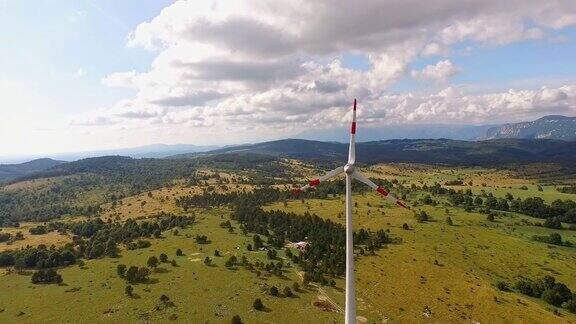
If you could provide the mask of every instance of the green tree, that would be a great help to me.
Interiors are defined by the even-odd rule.
[[[183,256],[183,253],[181,249],[179,247],[176,251],[176,256]]]
[[[130,266],[126,272],[125,277],[128,282],[132,283],[136,283],[138,280],[138,267],[134,266]]]
[[[158,258],[156,256],[152,256],[148,258],[147,265],[152,268],[154,269],[158,266],[159,262]]]
[[[242,321],[240,316],[238,315],[236,315],[232,317],[231,323],[234,324],[242,324]]]
[[[555,306],[559,306],[563,303],[563,299],[559,292],[558,292],[553,289],[547,289],[542,293],[541,298],[546,302]]]
[[[117,267],[117,274],[121,277],[123,278],[125,276],[126,272],[126,265],[122,264],[118,264]]]
[[[160,301],[165,304],[169,302],[170,300],[170,298],[168,296],[163,294],[163,295],[160,296]]]
[[[277,258],[277,251],[274,249],[268,249],[267,254],[268,259],[272,259],[273,260]]]
[[[137,275],[137,282],[146,282],[150,273],[150,271],[148,268],[144,267],[140,267],[138,270]]]
[[[572,299],[567,302],[566,303],[565,308],[569,311],[576,314],[576,296],[573,296],[573,299]]]
[[[231,267],[234,266],[237,262],[237,257],[234,255],[233,255],[228,258],[229,259],[225,262],[225,266],[227,267]]]
[[[428,214],[424,211],[420,211],[417,215],[417,220],[420,222],[425,222],[429,220],[429,218]]]
[[[474,200],[474,204],[477,206],[482,206],[483,204],[483,199],[480,197],[476,197]]]
[[[561,222],[558,217],[550,217],[552,218],[547,218],[543,224],[544,227],[555,229],[562,229],[562,225]]]
[[[272,286],[270,289],[270,295],[277,297],[279,295],[279,291],[277,287],[276,286]]]
[[[261,299],[260,298],[256,298],[253,303],[253,308],[256,310],[260,311],[264,310],[264,304],[263,304]]]
[[[161,253],[159,257],[160,262],[164,263],[168,262],[168,258],[167,254],[163,253]]]

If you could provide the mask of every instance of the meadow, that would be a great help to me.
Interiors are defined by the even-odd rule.
[[[336,287],[324,286],[316,283],[304,284],[299,266],[291,263],[283,248],[276,250],[284,265],[281,276],[237,263],[230,267],[225,264],[231,255],[245,257],[251,264],[270,261],[265,250],[248,251],[247,245],[253,243],[253,233],[243,233],[240,224],[231,219],[230,207],[195,208],[184,212],[175,202],[175,198],[206,193],[250,192],[259,186],[250,185],[246,175],[227,170],[217,177],[218,171],[203,171],[208,180],[189,186],[185,180],[174,181],[171,185],[123,198],[113,204],[108,202],[101,205],[102,210],[98,217],[111,222],[123,222],[129,219],[144,220],[162,211],[178,215],[193,214],[196,220],[189,228],[163,231],[160,238],[152,238],[150,248],[131,250],[122,247],[118,256],[93,259],[58,269],[63,278],[63,284],[38,285],[30,283],[31,270],[1,269],[0,288],[4,293],[0,295],[0,322],[190,322],[218,323],[229,322],[234,315],[239,315],[244,323],[343,323],[344,282],[342,277],[333,278]],[[467,211],[459,206],[453,206],[445,197],[432,195],[437,205],[422,204],[422,198],[428,193],[416,189],[406,195],[412,210],[399,209],[389,205],[374,192],[355,193],[354,226],[374,230],[385,229],[396,241],[370,255],[363,255],[357,248],[356,275],[359,322],[371,323],[438,322],[505,323],[575,323],[576,315],[515,291],[502,291],[496,284],[503,281],[511,286],[520,278],[535,278],[550,274],[576,291],[576,248],[536,242],[531,236],[559,232],[564,240],[576,242],[576,231],[568,229],[567,223],[562,231],[538,226],[543,220],[512,212],[498,212],[493,222],[478,210]],[[576,195],[559,193],[549,182],[539,192],[537,180],[522,178],[510,171],[479,168],[453,168],[418,165],[375,165],[364,170],[372,178],[395,180],[406,187],[439,184],[449,188],[469,190],[475,195],[492,193],[496,197],[504,197],[508,192],[519,198],[540,197],[549,202],[559,199],[576,200]],[[292,199],[265,204],[264,210],[281,210],[301,215],[308,213],[343,224],[344,198],[339,192],[324,198]],[[148,258],[164,253],[177,264],[161,263],[147,282],[135,284],[132,297],[125,294],[126,281],[117,274],[117,264],[146,266]],[[24,239],[10,244],[0,242],[0,251],[41,244],[61,246],[72,240],[71,234],[30,235],[27,230],[42,223],[28,222],[17,228],[3,228],[1,232],[24,232]],[[293,297],[271,296],[270,287],[293,287],[295,282],[301,287]],[[263,311],[256,311],[252,304],[259,297],[265,306]],[[428,221],[420,222],[415,215],[422,210],[429,215]],[[199,244],[194,238],[198,235],[207,235],[208,244]],[[63,221],[74,222],[88,218],[69,215]],[[446,181],[463,180],[463,185],[445,186]],[[231,221],[233,231],[221,226],[224,221]],[[291,162],[311,174],[311,167]],[[160,301],[161,295],[166,295],[171,303]],[[204,263],[205,257],[211,258],[211,266]],[[184,252],[182,256],[175,255],[178,248]],[[214,255],[217,249],[221,256]]]

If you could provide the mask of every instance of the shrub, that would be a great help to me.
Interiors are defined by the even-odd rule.
[[[132,296],[133,294],[133,287],[131,285],[127,285],[125,288],[125,294],[128,296]]]
[[[231,267],[235,265],[236,265],[237,261],[237,257],[234,255],[232,255],[232,257],[231,255],[225,263],[226,268],[227,267]]]
[[[533,284],[530,280],[522,279],[517,282],[516,281],[515,288],[521,293],[530,296],[535,296],[535,293],[533,289]]]
[[[496,287],[501,291],[510,291],[510,289],[508,283],[503,281],[499,281],[496,283]]]
[[[555,306],[559,306],[563,303],[563,299],[560,293],[552,289],[547,289],[542,293],[541,298],[546,302]]]
[[[34,284],[59,284],[63,282],[61,275],[56,272],[57,271],[53,269],[43,270],[41,269],[34,273],[31,278],[31,282]]]
[[[270,289],[270,294],[273,296],[277,296],[279,295],[279,291],[277,287],[276,286],[272,286]]]
[[[46,234],[47,232],[47,230],[45,226],[40,225],[33,228],[30,228],[29,231],[32,235],[39,235]]]
[[[424,211],[420,211],[417,215],[417,220],[420,222],[425,222],[429,220],[429,215]]]
[[[288,297],[292,297],[293,295],[293,293],[291,289],[289,288],[291,287],[286,286],[284,289],[283,294],[284,292],[284,296]]]
[[[260,311],[264,310],[264,305],[261,300],[262,299],[258,298],[254,300],[253,304],[253,308],[256,310]]]
[[[576,314],[576,296],[574,296],[574,298],[568,301],[564,306],[567,310],[571,312]]]
[[[555,229],[562,229],[562,226],[561,222],[558,217],[550,217],[552,218],[547,218],[543,224],[543,226],[548,228]]]
[[[277,251],[274,249],[268,249],[267,254],[268,259],[272,259],[273,260],[277,258]]]
[[[159,257],[160,262],[164,263],[168,262],[168,257],[165,253],[161,253]]]
[[[234,324],[242,324],[242,321],[240,316],[238,315],[236,315],[232,317],[231,323]]]
[[[158,266],[159,262],[158,258],[155,256],[151,256],[147,261],[147,265],[152,268],[156,268]]]
[[[126,265],[122,264],[118,264],[117,267],[117,273],[120,277],[124,277],[126,272]]]
[[[179,247],[176,251],[176,256],[183,256],[183,253],[181,249]]]

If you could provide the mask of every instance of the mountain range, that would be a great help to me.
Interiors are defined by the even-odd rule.
[[[572,141],[576,140],[576,117],[570,117],[554,115],[543,117],[534,121],[509,124],[490,128],[486,131],[485,135],[480,137],[479,139],[499,139],[506,138],[529,139],[555,139],[559,140]]]
[[[361,142],[356,144],[358,162],[368,164],[388,162],[423,163],[432,164],[494,166],[514,164],[541,163],[557,163],[565,165],[576,165],[576,142],[567,142],[558,140],[538,139],[503,139],[480,141],[465,141],[445,139],[397,139],[366,142]],[[335,161],[346,161],[348,153],[348,143],[326,142],[297,139],[287,139],[274,141],[230,147],[203,153],[183,154],[170,157],[174,159],[187,158],[192,158],[200,156],[216,156],[228,154],[253,154],[292,158],[305,160],[326,162]]]
[[[570,117],[555,115],[551,115],[529,122],[510,123],[501,125],[471,125],[441,124],[387,125],[379,127],[360,127],[358,134],[359,141],[373,141],[393,139],[438,139],[443,138],[457,140],[475,141],[480,140],[508,138],[531,139],[554,139],[570,141],[576,140],[576,117]],[[347,128],[341,127],[323,130],[304,131],[295,137],[313,140],[347,142]]]
[[[94,157],[120,155],[135,158],[161,158],[173,155],[185,153],[204,152],[220,148],[220,146],[200,146],[188,144],[175,144],[171,145],[167,144],[153,144],[130,148],[103,150],[99,150],[80,152],[63,153],[51,154],[47,156],[28,155],[12,156],[0,156],[0,163],[7,163],[16,164],[35,159],[47,157],[55,160],[70,161]]]
[[[569,165],[576,165],[576,117],[556,116],[552,115],[530,122],[512,123],[499,126],[456,126],[404,127],[404,132],[399,128],[387,133],[399,138],[410,134],[419,137],[449,135],[450,139],[446,138],[432,139],[413,139],[408,136],[403,139],[365,140],[387,132],[368,128],[361,131],[363,141],[357,144],[359,161],[364,163],[397,162],[428,163],[462,165],[493,165],[519,163],[551,162]],[[188,145],[184,144],[174,145],[157,144],[133,148],[62,154],[18,164],[0,164],[0,182],[6,182],[39,172],[52,169],[68,161],[103,156],[125,156],[133,158],[195,158],[199,156],[244,155],[249,154],[323,161],[345,161],[347,154],[346,138],[342,137],[342,142],[301,139],[290,139],[224,147]],[[339,134],[348,134],[343,129]]]

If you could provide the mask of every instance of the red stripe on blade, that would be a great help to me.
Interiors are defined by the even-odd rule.
[[[388,196],[389,192],[384,188],[383,187],[379,187],[375,190],[384,196]]]
[[[318,179],[313,179],[315,180],[311,180],[309,183],[310,186],[316,186],[320,184],[320,180]]]
[[[352,122],[351,133],[351,134],[355,134],[356,132],[356,122]]]
[[[399,201],[397,201],[396,204],[402,207],[407,209],[408,208],[403,202]]]

